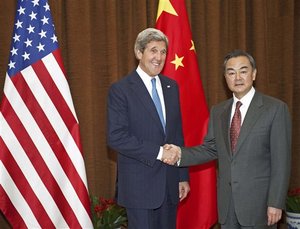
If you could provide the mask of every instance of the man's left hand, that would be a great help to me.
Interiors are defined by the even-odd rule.
[[[183,182],[179,182],[179,195],[180,201],[181,201],[186,198],[188,193],[189,193],[190,189],[189,182],[185,181]]]
[[[275,224],[281,219],[282,215],[282,209],[280,209],[272,207],[268,207],[267,211],[268,221],[268,226]]]

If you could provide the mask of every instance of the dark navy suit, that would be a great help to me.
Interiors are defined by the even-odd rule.
[[[185,168],[179,168],[167,165],[156,159],[160,148],[166,143],[173,143],[177,145],[183,145],[183,141],[178,87],[175,81],[159,74],[162,87],[164,98],[166,114],[166,132],[165,134],[154,104],[150,95],[142,80],[136,71],[133,72],[121,80],[111,86],[108,97],[108,142],[111,147],[118,152],[118,182],[117,199],[119,204],[127,208],[146,209],[155,209],[160,207],[167,196],[172,203],[176,205],[179,200],[179,181],[188,181],[188,170]]]

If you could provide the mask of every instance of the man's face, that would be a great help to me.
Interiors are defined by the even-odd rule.
[[[167,52],[167,50],[165,42],[161,41],[150,41],[152,42],[148,43],[143,53],[139,52],[138,50],[136,55],[139,61],[139,65],[144,72],[151,76],[155,76],[159,74],[162,70],[164,66]]]
[[[243,56],[239,56],[241,57],[236,57],[229,59],[226,65],[225,70],[225,77],[228,87],[235,95],[238,99],[240,99],[249,92],[253,85],[253,83],[256,77],[256,70],[253,69],[247,57]]]

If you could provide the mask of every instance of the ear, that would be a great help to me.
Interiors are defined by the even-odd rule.
[[[143,53],[139,50],[136,50],[135,54],[137,59],[139,60],[143,59],[142,58]]]
[[[257,72],[257,70],[255,69],[252,74],[252,80],[255,81]]]

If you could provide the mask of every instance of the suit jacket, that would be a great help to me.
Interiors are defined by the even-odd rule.
[[[252,100],[242,125],[235,152],[233,156],[230,147],[230,138],[229,134],[231,109],[233,102],[232,98],[212,108],[207,136],[205,138],[203,145],[190,148],[183,148],[181,161],[180,165],[184,166],[197,164],[206,162],[213,159],[218,159],[218,210],[220,223],[225,223],[230,202],[232,197],[234,202],[236,213],[240,224],[244,226],[267,225],[267,206],[284,209],[289,180],[291,157],[291,123],[287,105],[279,100],[256,92]]]
[[[183,140],[178,88],[176,82],[164,76],[159,75],[163,91],[166,113],[166,123],[165,134],[154,104],[150,95],[142,80],[135,70],[133,72],[118,82],[113,84],[110,88],[108,98],[108,142],[110,146],[118,152],[118,181],[117,198],[120,205],[131,208],[139,208],[152,209],[160,207],[167,193],[175,204],[179,202],[179,181],[188,181],[188,170],[185,168],[178,168],[167,165],[156,159],[160,148],[166,143],[172,143],[183,145]]]

